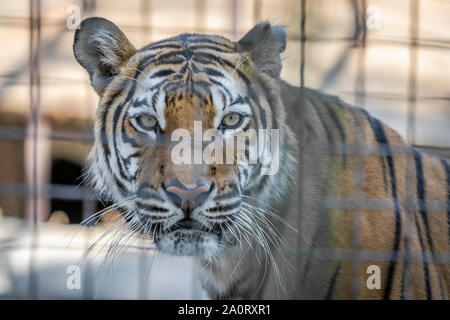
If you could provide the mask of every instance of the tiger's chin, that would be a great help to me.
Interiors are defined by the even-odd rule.
[[[219,234],[197,230],[185,229],[180,229],[160,235],[155,241],[157,248],[162,252],[173,255],[180,256],[193,256],[205,259],[210,259],[220,255],[222,251],[221,238]]]

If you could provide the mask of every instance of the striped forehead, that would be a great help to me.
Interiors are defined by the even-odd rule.
[[[228,106],[244,101],[246,76],[238,69],[242,64],[243,57],[237,52],[234,44],[228,40],[218,36],[182,35],[177,37],[158,42],[144,48],[139,52],[140,62],[139,72],[137,76],[140,85],[130,109],[130,116],[143,112],[154,114],[158,118],[161,128],[165,128],[164,109],[166,105],[166,96],[175,94],[179,96],[192,94],[202,99],[210,97],[216,109],[216,115],[221,116]]]
[[[217,128],[222,118],[226,113],[233,112],[238,112],[251,115],[252,111],[245,95],[237,86],[230,86],[227,90],[223,90],[223,86],[212,85],[208,87],[207,95],[200,96],[196,96],[190,93],[165,91],[166,90],[160,89],[147,91],[137,95],[128,111],[130,117],[144,113],[156,116],[163,131],[166,126],[165,109],[170,106],[178,108],[182,108],[184,103],[176,103],[182,100],[197,101],[204,101],[195,106],[201,108],[211,103],[215,110],[215,117],[214,124]]]
[[[188,48],[192,50],[212,50],[218,52],[228,53],[233,52],[237,52],[237,48],[236,44],[222,36],[216,35],[194,34],[185,33],[174,37],[154,42],[141,49],[140,51],[151,51],[157,54],[164,53],[182,48]]]

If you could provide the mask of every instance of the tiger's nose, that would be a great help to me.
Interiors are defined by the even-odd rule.
[[[202,205],[208,197],[212,189],[213,185],[209,185],[205,180],[198,180],[196,186],[190,188],[183,184],[178,179],[174,178],[170,182],[164,189],[163,185],[163,189],[172,202],[178,206],[188,215],[193,210],[197,207]]]

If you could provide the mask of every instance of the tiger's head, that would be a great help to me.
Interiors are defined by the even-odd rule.
[[[224,248],[235,246],[237,240],[234,236],[239,228],[251,228],[253,221],[246,199],[254,196],[275,197],[283,181],[277,174],[265,175],[268,164],[258,161],[251,163],[248,158],[249,138],[245,144],[244,161],[237,162],[237,146],[231,155],[226,149],[227,141],[235,141],[237,136],[248,137],[249,130],[278,129],[285,120],[277,82],[281,69],[280,53],[285,50],[286,36],[283,26],[272,26],[267,22],[260,23],[236,43],[217,35],[184,34],[150,44],[137,51],[116,25],[103,18],[90,18],[83,21],[76,32],[73,49],[76,59],[89,73],[92,86],[99,95],[99,104],[95,121],[95,144],[89,156],[88,172],[95,189],[121,209],[128,227],[152,238],[161,251],[177,255],[218,256]],[[223,142],[211,154],[216,161],[207,161],[201,156],[205,143],[195,138],[195,130],[211,131],[214,143]],[[192,142],[192,149],[184,148],[181,152],[179,141]],[[267,139],[264,143],[265,152],[271,149],[272,140]],[[177,160],[178,155],[191,160],[186,162]],[[185,133],[189,138],[179,136],[180,132]],[[283,154],[281,140],[279,152]],[[197,155],[199,145],[201,160]],[[235,161],[225,161],[229,156]],[[284,139],[281,131],[279,139]]]

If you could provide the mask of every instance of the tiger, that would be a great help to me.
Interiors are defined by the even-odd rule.
[[[336,97],[311,88],[294,86],[281,79],[282,57],[287,42],[286,27],[263,20],[236,42],[219,35],[186,33],[151,43],[137,50],[115,24],[103,18],[94,17],[83,20],[75,33],[73,48],[75,58],[88,73],[91,84],[99,98],[94,127],[95,141],[87,159],[87,176],[95,193],[112,202],[121,215],[118,225],[139,237],[151,240],[159,251],[166,254],[191,257],[200,282],[210,299],[448,299],[450,292],[449,246],[450,240],[450,167],[449,161],[415,149],[396,132],[366,111]],[[232,163],[192,161],[192,154],[184,149],[191,162],[174,161],[174,150],[179,146],[173,138],[178,129],[193,135],[196,124],[214,131],[215,141],[229,141],[240,137],[245,141],[243,161],[236,161],[238,150],[229,151]],[[269,155],[270,161],[249,161],[250,131],[262,129],[277,132],[277,138],[260,143]],[[267,169],[276,160],[279,164],[273,172]]]

